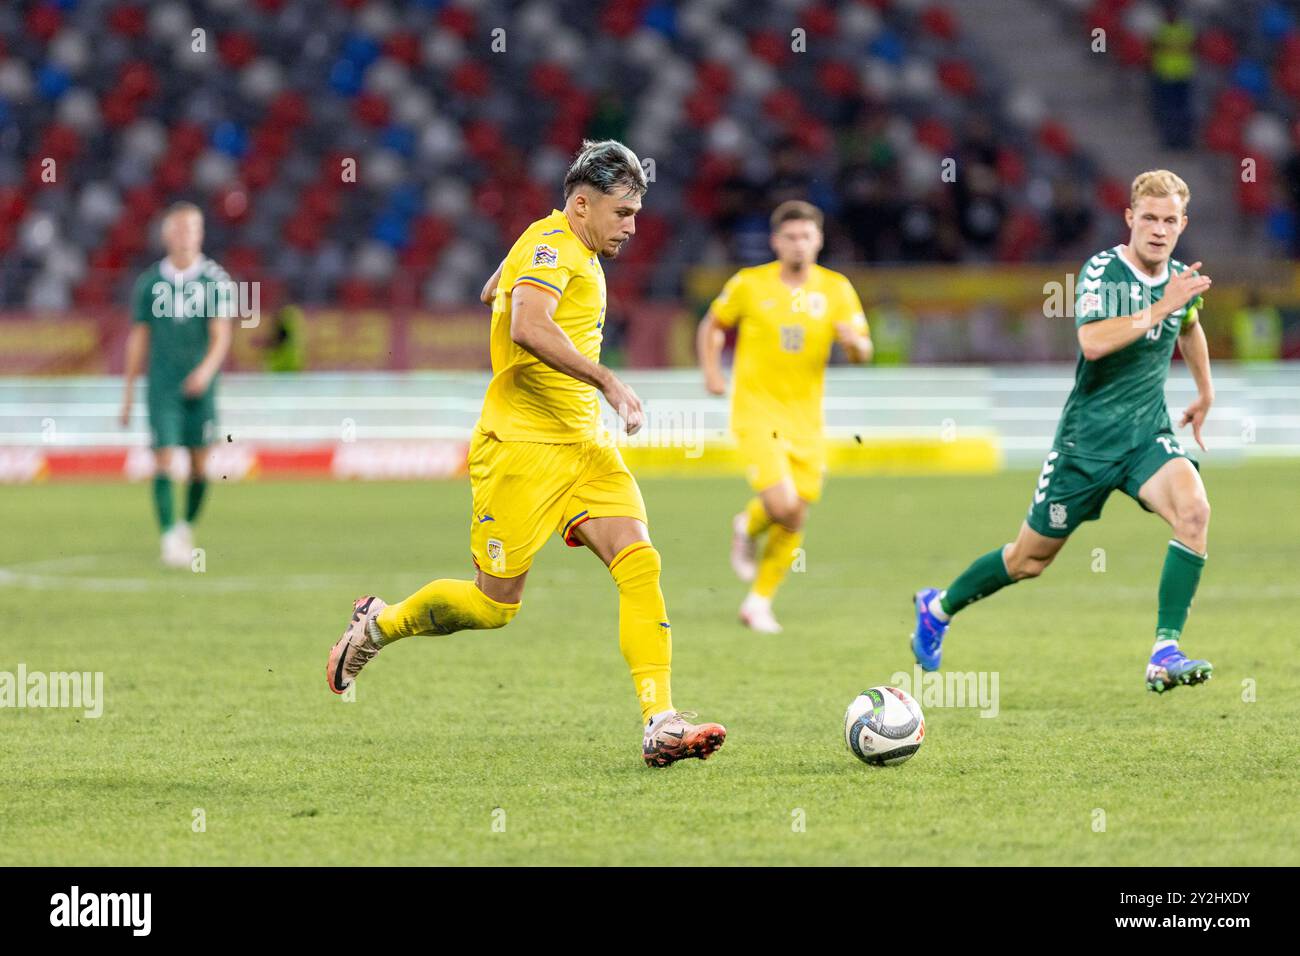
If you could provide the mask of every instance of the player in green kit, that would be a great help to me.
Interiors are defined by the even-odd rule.
[[[155,467],[152,492],[161,534],[162,563],[176,567],[190,566],[193,543],[191,525],[198,515],[206,489],[205,471],[207,448],[214,438],[216,379],[231,342],[231,318],[235,313],[234,285],[226,271],[202,254],[203,220],[200,210],[191,203],[177,203],[164,214],[161,232],[167,255],[143,273],[135,284],[131,301],[133,321],[127,344],[124,399],[119,419],[124,428],[129,424],[135,381],[147,359],[147,404]],[[189,449],[190,475],[183,521],[175,520],[170,466],[173,447]]]
[[[1081,354],[1077,362],[1075,385],[1065,405],[1052,447],[1039,475],[1026,519],[1014,541],[978,558],[944,590],[928,588],[915,594],[916,627],[910,643],[918,663],[926,670],[937,670],[951,615],[1006,586],[1042,574],[1080,523],[1098,518],[1111,491],[1120,490],[1166,520],[1173,529],[1159,585],[1155,642],[1146,670],[1146,687],[1157,692],[1210,679],[1211,663],[1187,658],[1178,645],[1206,559],[1209,504],[1197,465],[1174,434],[1165,403],[1164,389],[1176,339],[1199,393],[1182,414],[1179,426],[1189,425],[1202,450],[1201,429],[1214,397],[1206,339],[1197,315],[1211,280],[1199,274],[1200,262],[1186,266],[1171,257],[1187,222],[1188,186],[1172,172],[1155,169],[1135,178],[1125,218],[1131,232],[1129,242],[1093,255],[1078,277],[1076,323]]]

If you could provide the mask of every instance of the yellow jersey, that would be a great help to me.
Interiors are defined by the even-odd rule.
[[[501,440],[564,444],[594,440],[599,420],[599,400],[596,388],[548,366],[511,341],[511,294],[517,285],[528,285],[554,296],[558,302],[553,318],[585,358],[599,362],[606,305],[606,283],[598,255],[576,237],[563,211],[553,210],[551,215],[530,225],[515,243],[505,259],[492,311],[490,339],[492,374],[477,427]]]
[[[780,279],[779,261],[740,270],[728,281],[710,308],[720,326],[738,326],[731,411],[732,431],[738,434],[766,430],[796,443],[819,441],[822,437],[824,373],[836,336],[835,323],[848,322],[861,334],[868,334],[868,327],[858,295],[846,276],[813,263],[804,284],[794,289]]]

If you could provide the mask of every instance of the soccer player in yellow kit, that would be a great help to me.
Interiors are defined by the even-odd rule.
[[[788,201],[778,206],[771,216],[771,245],[777,260],[737,272],[726,284],[699,326],[696,348],[709,393],[723,395],[728,385],[719,363],[726,329],[738,326],[730,424],[756,495],[733,521],[732,565],[740,579],[753,584],[739,611],[741,622],[762,633],[780,633],[771,602],[801,546],[808,505],[820,499],[825,468],[822,404],[824,373],[834,343],[838,340],[851,362],[866,362],[872,356],[872,343],[861,303],[848,278],[815,263],[823,242],[821,210],[804,201]],[[759,556],[759,538],[767,535]]]
[[[470,446],[468,462],[473,502],[469,540],[477,573],[474,580],[437,579],[392,607],[373,595],[356,600],[351,621],[329,656],[326,676],[332,691],[342,694],[378,650],[404,637],[503,627],[518,613],[530,563],[553,531],[573,547],[586,546],[605,563],[619,590],[619,645],[630,668],[644,726],[642,756],[650,766],[664,766],[687,757],[707,758],[725,742],[725,728],[715,723],[689,724],[694,714],[673,709],[670,690],[671,630],[660,586],[661,560],[648,535],[645,507],[638,486],[599,421],[599,392],[616,409],[630,435],[640,428],[644,417],[637,394],[599,363],[607,291],[600,258],[614,258],[635,231],[635,216],[649,184],[637,156],[620,142],[584,142],[564,180],[565,206],[527,228],[484,288],[483,300],[493,302],[490,343],[493,374]]]

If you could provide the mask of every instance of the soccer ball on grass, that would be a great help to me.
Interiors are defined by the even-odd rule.
[[[911,696],[899,688],[887,685],[874,687],[864,691],[850,704],[845,716],[845,739],[850,750],[865,763],[876,766],[901,764],[911,758],[921,746],[925,732],[925,721],[920,707]]]

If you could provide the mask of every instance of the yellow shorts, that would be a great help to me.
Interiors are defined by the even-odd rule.
[[[826,467],[826,455],[824,441],[817,439],[796,443],[767,431],[748,431],[735,434],[739,452],[746,467],[746,477],[751,487],[758,493],[778,484],[788,477],[792,478],[799,497],[809,502],[817,502],[821,497]]]
[[[476,429],[470,445],[468,467],[472,490],[471,551],[476,567],[495,577],[510,578],[525,573],[553,530],[572,547],[582,546],[573,536],[576,528],[588,519],[603,517],[631,517],[648,524],[642,494],[616,447],[594,441],[572,444],[550,444],[499,440]]]

